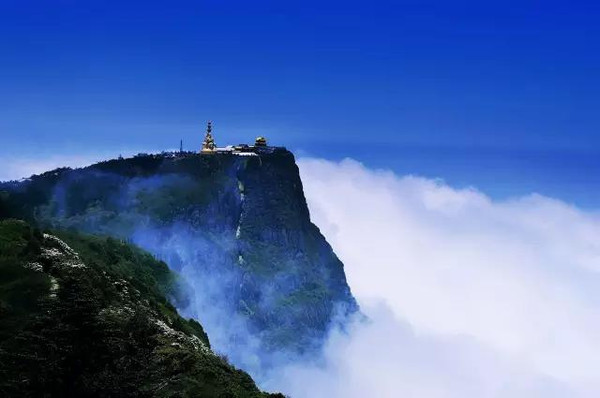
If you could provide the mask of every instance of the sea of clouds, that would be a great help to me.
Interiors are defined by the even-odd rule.
[[[318,365],[294,364],[285,368],[267,384],[296,398],[341,397],[600,397],[600,216],[556,200],[534,194],[508,200],[496,201],[474,189],[454,189],[441,181],[411,176],[398,176],[389,171],[371,170],[352,160],[337,163],[315,159],[300,159],[299,165],[313,221],[319,226],[344,264],[349,284],[368,320],[356,319],[347,332],[333,331],[326,344],[323,363]]]

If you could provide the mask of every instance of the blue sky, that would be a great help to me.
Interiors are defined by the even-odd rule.
[[[600,6],[595,2],[513,1],[455,1],[287,2],[183,1],[155,2],[3,0],[0,6],[0,158],[134,150],[155,150],[177,147],[180,137],[190,147],[198,147],[206,118],[214,120],[218,144],[246,141],[260,133],[301,153],[334,158],[351,156],[374,166],[444,178],[458,184],[475,184],[490,192],[499,186],[490,182],[509,174],[504,185],[561,196],[581,203],[600,200],[588,193],[600,187],[591,175],[600,173],[600,112],[600,24]]]

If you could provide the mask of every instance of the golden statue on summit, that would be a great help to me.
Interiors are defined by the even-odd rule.
[[[256,138],[255,143],[255,147],[265,147],[267,146],[267,142],[266,138],[260,136]]]
[[[216,145],[214,139],[212,135],[212,122],[208,121],[205,138],[204,139],[202,146],[201,153],[212,153],[216,151]]]
[[[229,145],[225,147],[218,148],[212,133],[213,130],[212,121],[208,121],[205,135],[200,152],[202,154],[226,154],[240,156],[259,156],[260,154],[273,153],[271,152],[277,148],[273,147],[269,147],[266,138],[262,136],[257,137],[253,145],[244,144],[234,145]],[[183,145],[180,141],[180,153],[183,153]]]

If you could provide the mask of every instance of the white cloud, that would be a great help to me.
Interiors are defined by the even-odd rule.
[[[289,367],[277,384],[295,397],[545,397],[600,396],[600,218],[559,201],[535,195],[498,202],[473,189],[456,190],[441,182],[410,176],[400,177],[390,172],[369,170],[350,159],[339,163],[303,158],[299,164],[312,216],[345,264],[349,284],[371,323],[354,323],[349,335],[334,333],[326,348],[326,364],[320,367]]]

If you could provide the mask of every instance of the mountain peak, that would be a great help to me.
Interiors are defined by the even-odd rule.
[[[275,354],[304,355],[317,349],[339,313],[347,315],[358,310],[346,281],[342,264],[318,229],[311,221],[294,155],[286,148],[259,146],[246,150],[216,150],[210,153],[180,153],[142,154],[130,158],[109,160],[85,168],[41,175],[20,183],[0,186],[5,195],[0,210],[52,228],[73,230],[109,236],[135,243],[166,263],[186,280],[185,302],[177,305],[183,313],[201,321],[215,345],[238,365],[258,373],[277,364]]]

